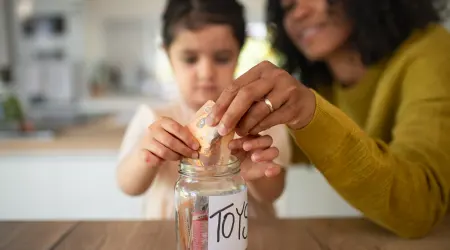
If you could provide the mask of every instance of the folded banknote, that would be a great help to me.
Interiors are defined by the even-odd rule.
[[[206,119],[215,103],[212,101],[208,101],[197,111],[194,117],[187,126],[191,132],[198,141],[200,145],[199,154],[199,159],[193,159],[187,158],[182,160],[182,162],[195,166],[204,166],[202,167],[221,165],[227,164],[231,153],[228,147],[229,142],[233,139],[235,133],[232,131],[224,137],[220,136],[217,130],[217,127],[211,127],[206,124]]]

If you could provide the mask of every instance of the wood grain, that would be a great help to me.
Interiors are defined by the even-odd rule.
[[[83,249],[90,250],[108,250],[125,249],[129,250],[138,249],[156,250],[163,249],[175,249],[175,238],[174,223],[169,221],[164,222],[81,222],[70,235],[55,248],[55,250],[79,250]]]
[[[364,219],[298,219],[257,221],[249,220],[249,250],[380,250],[450,250],[450,216],[434,231],[424,239],[412,240],[402,239]],[[16,249],[87,250],[106,250],[125,249],[129,250],[140,249],[157,250],[176,249],[174,221],[133,221],[131,222],[84,222],[76,223],[58,222],[38,223],[0,223],[0,249]]]
[[[2,222],[0,225],[0,250],[45,250],[50,249],[56,245],[58,241],[62,239],[76,226],[77,222],[20,222],[22,223],[14,222]]]

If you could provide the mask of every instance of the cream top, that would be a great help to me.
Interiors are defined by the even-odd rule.
[[[161,167],[155,178],[145,194],[143,208],[143,214],[146,219],[173,219],[175,211],[174,208],[174,187],[178,177],[178,162],[169,162]],[[130,153],[151,124],[157,120],[161,116],[169,117],[175,120],[181,124],[186,125],[195,113],[184,105],[178,104],[172,104],[162,109],[154,110],[146,105],[141,105],[138,109],[128,126],[122,142],[119,154],[119,162],[129,153]],[[265,132],[273,137],[274,145],[279,149],[280,153],[276,162],[284,167],[289,166],[291,157],[291,148],[287,129],[284,126],[280,125],[272,128]],[[249,192],[248,196],[249,202],[249,216],[259,216],[263,214],[265,217],[270,216],[275,216],[274,208],[272,204],[261,204],[256,201]]]

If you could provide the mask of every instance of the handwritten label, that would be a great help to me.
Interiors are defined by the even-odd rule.
[[[247,190],[235,194],[223,196],[209,196],[208,233],[208,249],[219,250],[227,250],[231,249],[236,250],[243,250],[247,249],[248,223],[248,211]]]

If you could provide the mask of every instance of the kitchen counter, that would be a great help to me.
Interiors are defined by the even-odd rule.
[[[125,126],[119,126],[112,116],[94,121],[84,125],[68,127],[56,134],[54,138],[44,139],[33,138],[7,139],[0,141],[0,154],[30,151],[36,152],[60,150],[69,151],[104,150],[118,150],[125,130]]]

